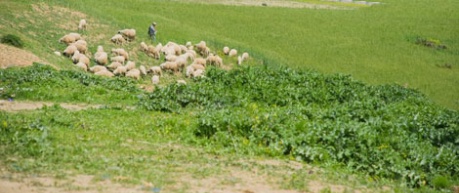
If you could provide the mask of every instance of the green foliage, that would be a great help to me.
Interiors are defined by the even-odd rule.
[[[137,95],[141,93],[133,80],[125,78],[108,78],[97,76],[87,73],[78,71],[66,70],[59,71],[47,65],[35,64],[33,66],[25,68],[11,68],[0,70],[0,85],[4,90],[0,94],[0,98],[10,98],[13,96],[18,99],[49,100],[64,102],[82,102],[95,103],[99,102],[110,103],[119,102],[124,103],[137,100]]]
[[[52,153],[53,149],[50,143],[50,134],[49,136],[50,129],[42,123],[42,121],[38,119],[33,121],[26,121],[19,119],[10,117],[13,116],[2,112],[0,114],[2,118],[0,119],[1,123],[0,128],[0,146],[3,147],[0,151],[2,155],[6,155],[12,153],[23,156],[38,157],[43,157]]]
[[[432,180],[432,186],[438,189],[446,189],[450,188],[451,184],[451,183],[447,177],[443,176],[435,176]]]
[[[428,176],[438,174],[452,176],[459,172],[459,152],[457,148],[459,144],[459,113],[437,107],[417,91],[395,85],[367,86],[344,75],[325,76],[314,72],[298,71],[283,67],[274,69],[263,66],[239,68],[228,72],[213,68],[207,71],[206,78],[196,79],[195,83],[186,85],[172,85],[159,89],[140,102],[146,109],[173,112],[179,112],[190,107],[201,109],[198,114],[198,126],[195,131],[195,136],[208,138],[212,142],[237,151],[244,149],[259,149],[258,152],[270,155],[286,155],[309,162],[342,164],[356,171],[362,171],[376,177],[386,177],[405,180],[410,186],[420,186],[429,181]]]
[[[11,45],[15,47],[22,48],[23,48],[24,44],[24,43],[18,36],[10,34],[9,34],[2,36],[2,38],[0,39],[0,43]]]

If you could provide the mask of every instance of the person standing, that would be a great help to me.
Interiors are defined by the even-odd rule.
[[[157,34],[156,26],[156,22],[153,22],[150,26],[148,32],[149,35],[153,42],[157,41],[156,40],[156,32]]]

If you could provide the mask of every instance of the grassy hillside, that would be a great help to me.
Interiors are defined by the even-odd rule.
[[[76,2],[58,1],[44,1],[80,11],[85,14],[73,14],[68,17],[74,20],[85,16],[95,23],[87,35],[97,35],[97,39],[88,41],[100,44],[107,44],[106,39],[119,29],[126,28],[137,28],[140,37],[146,40],[146,29],[151,21],[157,21],[159,33],[158,38],[159,42],[175,41],[180,42],[205,40],[214,45],[215,50],[227,45],[261,56],[275,65],[281,64],[304,69],[315,69],[321,72],[351,74],[356,78],[372,84],[395,83],[418,89],[443,106],[454,109],[459,109],[458,65],[459,41],[456,36],[459,32],[457,23],[458,13],[452,9],[458,6],[456,1],[448,0],[432,7],[430,1],[382,1],[382,5],[360,8],[353,10],[318,10],[266,7],[254,7],[196,4],[190,3],[181,4],[177,2],[139,0],[130,2],[122,1],[80,1]],[[62,27],[65,32],[74,31],[76,24],[61,25],[66,19],[66,13],[61,13],[57,23],[50,23],[43,21],[33,22],[20,13],[2,12],[2,19],[13,18],[24,26],[12,25],[13,29],[6,29],[1,33],[6,33],[11,30],[26,37],[31,35],[30,31],[36,31],[33,26],[46,27],[47,34],[34,34],[47,42],[46,50],[36,49],[49,59],[49,49],[64,49],[54,41],[63,34]],[[434,49],[416,44],[416,38],[435,39],[448,47],[444,50]],[[12,10],[19,6],[26,10],[34,10],[24,4],[4,1],[3,6],[11,6]],[[36,42],[30,47],[42,47]],[[4,21],[5,25],[13,21]],[[92,45],[93,51],[97,45]]]
[[[308,183],[318,178],[328,184],[335,184],[343,179],[344,192],[451,192],[451,188],[458,183],[459,162],[458,141],[459,128],[458,99],[458,42],[455,35],[458,30],[454,20],[458,15],[451,10],[457,3],[449,0],[434,7],[427,1],[408,2],[384,1],[382,5],[351,10],[318,10],[269,7],[247,7],[139,0],[129,1],[72,1],[48,0],[38,3],[27,0],[15,1],[0,1],[0,34],[15,34],[25,41],[25,49],[33,51],[60,70],[37,64],[26,69],[12,68],[0,71],[0,99],[102,104],[102,108],[73,112],[56,105],[33,111],[15,113],[0,111],[0,155],[0,161],[9,171],[29,173],[51,173],[59,177],[75,174],[87,174],[128,184],[152,182],[166,192],[190,192],[185,176],[202,179],[224,175],[232,169],[260,173],[269,177],[275,185],[300,191],[312,191]],[[62,51],[65,46],[57,41],[62,35],[76,30],[77,20],[87,18],[90,27],[84,34],[92,53],[99,44],[107,49],[115,47],[107,40],[121,28],[136,28],[138,35],[136,42],[123,47],[131,51],[132,60],[148,66],[160,63],[138,53],[138,41],[149,41],[145,31],[152,20],[158,23],[158,42],[175,41],[181,43],[207,41],[211,48],[219,51],[225,45],[249,52],[253,58],[247,67],[236,67],[231,71],[209,68],[204,79],[187,79],[188,85],[169,84],[177,78],[173,75],[166,75],[165,81],[153,93],[142,90],[150,81],[148,77],[138,81],[118,77],[109,79],[78,71],[67,58],[55,55],[53,51]],[[287,170],[284,174],[282,168],[251,164],[239,160],[269,158],[300,161],[321,168],[313,171]],[[438,49],[416,44],[421,38],[445,44],[447,49]],[[235,64],[235,59],[224,57],[225,62]],[[221,183],[235,184],[231,179]],[[326,186],[320,192],[331,192]]]

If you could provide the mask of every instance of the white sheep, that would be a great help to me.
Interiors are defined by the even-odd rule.
[[[67,34],[68,35],[65,35],[59,39],[59,42],[64,43],[68,45],[75,42],[76,41],[75,37]]]
[[[141,42],[140,45],[140,50],[146,53],[147,55],[147,56],[157,59],[161,58],[160,57],[160,53],[159,49],[156,48],[152,45],[148,45],[144,42]]]
[[[140,78],[141,73],[139,69],[136,68],[132,69],[125,73],[127,74],[124,76],[128,77],[133,78],[137,80],[141,79]]]
[[[94,73],[101,71],[108,71],[108,69],[104,66],[99,65],[95,65],[95,66],[89,68],[90,71]]]
[[[73,43],[77,48],[80,53],[85,54],[87,51],[88,50],[87,43],[85,40],[80,40],[82,39],[78,40],[74,43]]]
[[[186,67],[185,73],[186,77],[191,77],[193,74],[195,70],[194,69],[192,65],[190,65]]]
[[[122,29],[124,30],[119,30],[118,33],[122,35],[126,41],[131,41],[135,40],[136,36],[136,30],[134,29]]]
[[[237,60],[237,64],[240,65],[242,64],[243,60],[241,56],[238,56]]]
[[[122,56],[126,59],[124,60],[129,60],[129,55],[127,51],[126,51],[122,48],[113,48],[112,51],[112,53],[118,56]]]
[[[102,71],[98,71],[94,73],[95,75],[109,77],[113,77],[114,75],[113,73],[107,70],[100,70]]]
[[[205,70],[205,66],[201,64],[193,63],[191,65],[194,70],[199,70],[197,69],[204,70]]]
[[[80,68],[86,72],[87,72],[88,68],[88,67],[85,63],[81,62],[79,62],[75,65]]]
[[[75,39],[75,41],[82,40],[83,39],[81,35],[78,33],[72,32],[67,35],[69,35],[74,37]]]
[[[107,66],[109,69],[114,70],[118,68],[119,66],[123,66],[124,65],[118,62],[112,62],[111,64]]]
[[[230,51],[230,48],[226,46],[223,48],[223,53],[226,55],[228,55]]]
[[[140,65],[139,68],[139,69],[141,73],[141,75],[146,75],[147,74],[146,67],[144,65]]]
[[[104,51],[102,46],[99,45],[97,51],[94,55],[94,59],[97,64],[102,65],[107,65],[108,63],[108,54]]]
[[[73,64],[74,63],[83,63],[89,66],[90,62],[89,58],[85,55],[80,53],[79,52],[77,49],[72,57]]]
[[[73,56],[75,52],[76,51],[78,50],[76,46],[72,44],[68,46],[67,46],[65,50],[63,51],[63,55],[69,57]]]
[[[165,62],[161,64],[160,65],[161,69],[165,71],[167,71],[178,72],[179,70],[179,68],[176,62]]]
[[[110,58],[111,62],[118,62],[122,64],[124,64],[125,60],[124,56],[115,56]]]
[[[204,75],[204,70],[200,69],[198,69],[196,70],[192,73],[193,78],[194,77],[203,77]]]
[[[136,63],[133,61],[128,61],[125,66],[127,69],[129,71],[135,68],[136,67]]]
[[[241,57],[242,57],[242,60],[246,60],[249,59],[249,54],[246,52],[244,52]]]
[[[78,28],[79,31],[83,31],[86,30],[87,26],[87,23],[85,19],[81,19],[79,23]]]
[[[127,68],[124,66],[118,66],[113,72],[113,74],[118,75],[125,75],[127,71]]]
[[[205,67],[206,67],[206,59],[202,58],[195,58],[193,62],[195,64],[199,64]]]
[[[154,75],[157,75],[162,76],[162,71],[160,66],[153,66],[147,71],[150,72]]]
[[[121,34],[117,34],[113,36],[110,40],[112,42],[116,44],[123,45],[126,41],[122,35]]]
[[[156,85],[160,83],[160,77],[157,75],[153,75],[151,81],[152,79],[152,84]]]
[[[236,56],[237,56],[237,50],[235,49],[231,49],[228,55],[231,57]]]

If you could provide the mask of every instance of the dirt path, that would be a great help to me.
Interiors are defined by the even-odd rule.
[[[74,111],[83,110],[90,108],[99,108],[103,105],[97,105],[79,104],[57,103],[48,102],[32,101],[18,101],[0,100],[0,111],[14,112],[28,110],[34,110],[42,108],[45,106],[51,106],[55,104],[58,104],[63,108]]]

